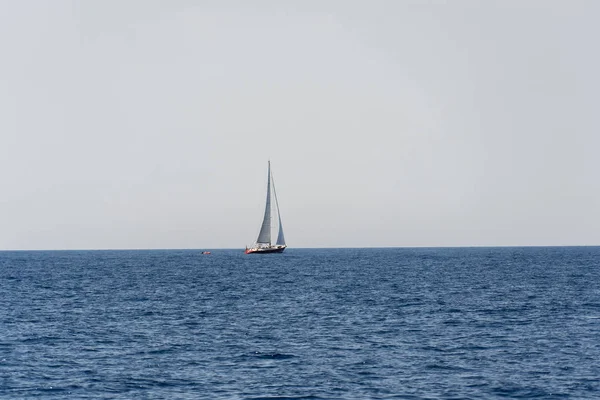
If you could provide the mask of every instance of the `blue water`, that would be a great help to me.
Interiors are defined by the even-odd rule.
[[[245,255],[239,250],[213,250],[212,255],[201,255],[199,251],[100,251],[0,252],[0,398],[161,399],[389,399],[600,398],[600,247],[572,248],[349,249],[289,249],[281,255]]]

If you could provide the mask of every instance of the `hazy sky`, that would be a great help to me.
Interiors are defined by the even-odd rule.
[[[267,160],[271,158],[288,245],[296,247],[531,245],[600,245],[600,54],[598,50],[600,1],[478,1],[427,0],[385,1],[299,1],[0,0],[0,249],[189,248],[242,248],[256,239],[264,207]]]

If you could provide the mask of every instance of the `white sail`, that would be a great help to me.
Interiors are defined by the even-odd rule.
[[[268,169],[268,180],[267,189],[266,204],[264,216],[260,232],[257,239],[256,243],[265,244],[271,244],[271,196],[270,191],[271,181],[270,162],[269,160]]]
[[[279,215],[279,231],[276,244],[279,245],[285,245],[285,240],[283,230],[281,223],[281,219]]]

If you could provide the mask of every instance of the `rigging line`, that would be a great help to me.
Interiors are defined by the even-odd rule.
[[[275,198],[276,205],[277,211],[277,217],[278,231],[276,243],[279,245],[284,245],[285,247],[285,240],[281,221],[280,210],[278,202],[278,198],[276,192],[275,184],[274,179],[271,171],[271,181],[273,189],[273,194]]]
[[[273,193],[275,198],[276,204],[277,209],[278,219],[280,219],[280,213],[279,209],[278,200],[276,192],[274,179],[271,171],[271,184],[273,189]]]

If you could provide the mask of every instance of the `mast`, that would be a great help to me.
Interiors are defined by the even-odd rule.
[[[266,244],[271,245],[271,196],[270,192],[271,182],[271,177],[270,160],[268,163],[268,176],[267,191],[265,211],[261,229],[256,242],[262,244]]]

